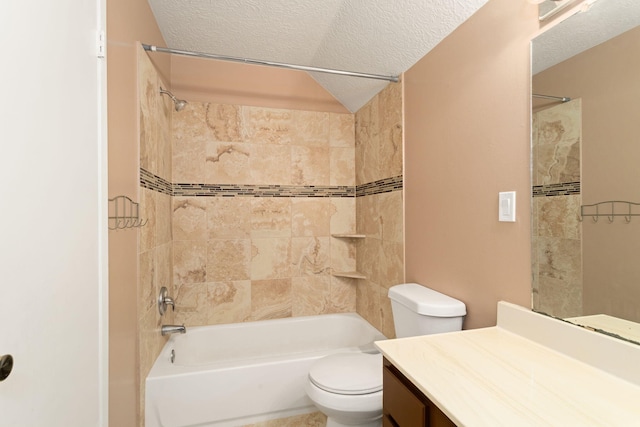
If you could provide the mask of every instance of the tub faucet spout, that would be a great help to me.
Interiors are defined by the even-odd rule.
[[[162,325],[161,328],[161,335],[163,336],[172,334],[179,333],[181,334],[186,333],[186,327],[183,325]]]

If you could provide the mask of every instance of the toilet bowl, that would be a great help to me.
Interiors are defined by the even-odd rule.
[[[313,364],[310,369],[306,386],[306,392],[317,408],[327,416],[327,427],[345,427],[349,426],[370,427],[380,427],[382,423],[382,355],[378,353],[342,353],[324,357]],[[412,283],[394,286],[389,290],[395,327],[396,337],[403,337],[461,330],[462,320],[466,314],[466,307],[462,302],[420,285]]]
[[[327,427],[359,426],[374,427],[380,426],[380,420],[382,416],[382,355],[378,353],[374,354],[362,353],[341,353],[322,358],[312,366],[309,372],[309,380],[306,384],[306,393],[319,410],[328,416]]]

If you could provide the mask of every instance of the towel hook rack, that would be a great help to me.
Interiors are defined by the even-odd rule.
[[[147,224],[148,220],[144,220],[139,217],[139,204],[123,194],[109,199],[109,229],[114,230],[132,228],[138,228]]]
[[[585,216],[591,217],[593,222],[597,223],[600,216],[606,216],[609,223],[613,223],[615,221],[615,217],[624,217],[625,223],[630,223],[633,216],[640,216],[640,203],[626,201],[612,200],[610,201],[605,201],[593,204],[589,204],[581,205],[579,221],[583,221]],[[600,212],[600,207],[608,207],[605,212]],[[625,206],[627,210],[622,210]],[[619,209],[615,209],[617,205]]]

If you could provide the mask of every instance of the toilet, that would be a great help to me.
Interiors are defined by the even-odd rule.
[[[327,416],[327,427],[344,427],[348,426],[371,427],[380,427],[382,423],[382,355],[378,353],[339,353],[322,358],[311,366],[306,385],[306,392],[317,408]],[[463,302],[415,283],[409,283],[390,287],[388,295],[391,301],[396,336],[399,338],[456,331],[461,330],[466,308]]]

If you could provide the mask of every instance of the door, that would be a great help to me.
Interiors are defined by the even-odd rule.
[[[14,360],[13,371],[0,385],[0,427],[69,427],[106,426],[107,372],[106,255],[106,141],[104,129],[104,59],[98,59],[95,33],[105,16],[103,0],[1,0],[0,5],[0,235],[0,355],[11,354]]]

